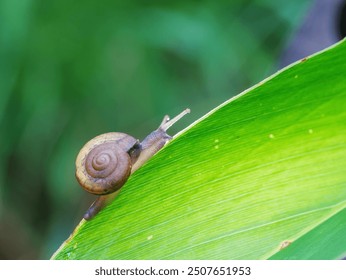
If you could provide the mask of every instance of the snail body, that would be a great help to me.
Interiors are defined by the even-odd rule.
[[[84,216],[84,219],[89,220],[92,218],[110,202],[114,199],[131,174],[139,168],[168,142],[172,137],[167,134],[167,129],[186,114],[191,111],[188,108],[171,120],[166,115],[158,129],[152,132],[141,142],[133,137],[124,133],[117,132],[113,132],[102,134],[88,141],[80,151],[76,159],[76,177],[78,182],[86,191],[99,196],[96,200],[90,207]]]

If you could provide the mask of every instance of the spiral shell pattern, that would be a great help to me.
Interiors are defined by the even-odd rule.
[[[107,134],[101,135],[89,141],[82,149],[77,157],[76,164],[76,177],[81,186],[89,192],[98,195],[104,195],[117,191],[126,182],[131,172],[131,159],[127,151],[136,143],[136,140],[132,137],[122,133],[109,133],[114,135]],[[119,134],[124,137],[119,139]]]

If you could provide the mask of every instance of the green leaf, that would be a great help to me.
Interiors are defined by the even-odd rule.
[[[285,240],[295,241],[346,207],[346,87],[345,77],[346,69],[346,41],[342,42],[314,56],[294,64],[220,106],[193,124],[179,135],[131,177],[113,203],[89,222],[82,222],[72,235],[54,255],[54,259],[265,259],[277,253]]]
[[[283,250],[272,256],[270,259],[312,259],[316,260],[327,259],[340,259],[346,257],[346,209],[344,209],[315,228]]]

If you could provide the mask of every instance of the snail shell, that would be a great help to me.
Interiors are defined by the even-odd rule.
[[[80,151],[76,160],[76,177],[79,183],[84,189],[93,194],[104,195],[114,192],[119,189],[127,180],[131,172],[132,164],[133,160],[131,156],[131,150],[135,145],[139,143],[138,140],[124,133],[111,132],[111,133],[102,134],[90,140]]]

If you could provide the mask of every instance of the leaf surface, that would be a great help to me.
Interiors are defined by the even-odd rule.
[[[82,222],[72,235],[54,255],[54,259],[265,259],[277,253],[285,240],[295,241],[344,209],[346,204],[346,84],[345,80],[346,66],[346,42],[342,42],[315,55],[290,66],[220,106],[193,124],[180,134],[131,177],[113,203],[89,222]]]

